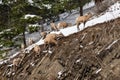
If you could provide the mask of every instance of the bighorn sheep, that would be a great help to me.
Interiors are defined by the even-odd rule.
[[[39,54],[41,51],[41,49],[39,45],[35,45],[34,49],[33,49],[36,54]]]
[[[16,68],[20,65],[21,61],[21,58],[15,58],[13,61],[13,69],[16,70],[18,69]]]
[[[51,46],[49,45],[52,44],[58,45],[57,41],[56,40],[57,38],[62,37],[63,37],[63,34],[59,34],[51,33],[52,34],[48,34],[44,40],[45,46],[47,45]]]
[[[71,25],[73,24],[65,22],[62,22],[58,23],[57,27],[58,29],[65,28],[69,26],[73,26]]]
[[[44,43],[47,44],[56,44],[57,46],[57,40],[56,42],[57,34],[53,33],[52,34],[48,34],[44,40]]]
[[[31,38],[29,38],[28,44],[31,45],[34,43],[33,39]]]
[[[50,25],[52,30],[58,31],[56,24],[52,21],[51,21]]]
[[[21,47],[22,50],[25,49],[25,46],[22,42]]]
[[[89,13],[86,15],[77,17],[75,21],[75,22],[77,26],[78,31],[79,29],[79,25],[82,23],[84,23],[84,27],[85,27],[85,23],[93,16],[91,15],[93,14]]]

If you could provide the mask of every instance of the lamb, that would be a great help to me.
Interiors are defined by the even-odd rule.
[[[51,21],[50,25],[52,30],[58,31],[56,24],[52,21]]]
[[[89,13],[86,15],[77,17],[75,21],[75,22],[77,26],[78,31],[79,29],[79,25],[82,23],[84,23],[84,27],[85,27],[85,23],[93,16],[91,15],[93,14]]]
[[[17,68],[20,64],[22,60],[20,59],[22,58],[15,58],[13,61],[13,69],[16,70],[17,70]]]
[[[13,65],[18,66],[21,61],[21,59],[19,58],[15,58],[13,61]]]
[[[58,23],[57,27],[58,29],[65,28],[72,25],[73,24],[65,22],[62,22]]]
[[[40,33],[41,36],[44,40],[45,36],[46,38],[47,32],[44,31]]]
[[[25,46],[22,42],[21,47],[22,50],[25,49]]]
[[[39,45],[35,45],[34,49],[33,49],[36,54],[39,54],[41,51],[41,49]]]
[[[32,45],[34,42],[32,38],[29,38],[29,42],[28,40],[29,45]]]

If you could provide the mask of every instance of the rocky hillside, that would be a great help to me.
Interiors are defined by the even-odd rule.
[[[43,52],[38,56],[32,51],[29,53],[25,53],[27,54],[20,52],[22,53],[16,57],[21,57],[22,60],[18,66],[14,69],[11,64],[12,62],[12,60],[9,61],[1,65],[0,66],[0,80],[119,80],[120,78],[120,30],[120,18],[118,18],[118,19],[103,23],[95,25],[96,26],[89,27],[83,30],[78,33],[73,34],[67,37],[64,37],[58,40],[59,45],[57,46],[53,46],[51,49],[52,52],[51,53]],[[41,47],[43,51],[44,50],[43,45],[39,47]]]

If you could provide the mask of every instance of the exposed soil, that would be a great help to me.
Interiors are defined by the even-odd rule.
[[[30,53],[24,54],[23,58],[22,56],[22,61],[15,71],[14,70],[11,66],[8,66],[11,64],[12,60],[0,66],[0,80],[120,80],[120,33],[120,18],[118,19],[107,22],[95,25],[96,26],[89,27],[78,33],[73,34],[67,37],[64,37],[58,40],[59,45],[57,46],[53,46],[51,50],[52,52],[52,54],[48,53],[44,53],[42,52],[39,56],[35,56],[35,53],[31,51]],[[59,74],[57,73],[63,73],[61,74],[57,75]],[[40,47],[43,49],[43,46]]]

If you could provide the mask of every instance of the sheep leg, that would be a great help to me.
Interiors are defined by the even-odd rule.
[[[86,20],[84,23],[84,27],[85,29]]]
[[[77,30],[81,30],[79,28],[80,23],[77,23]]]

